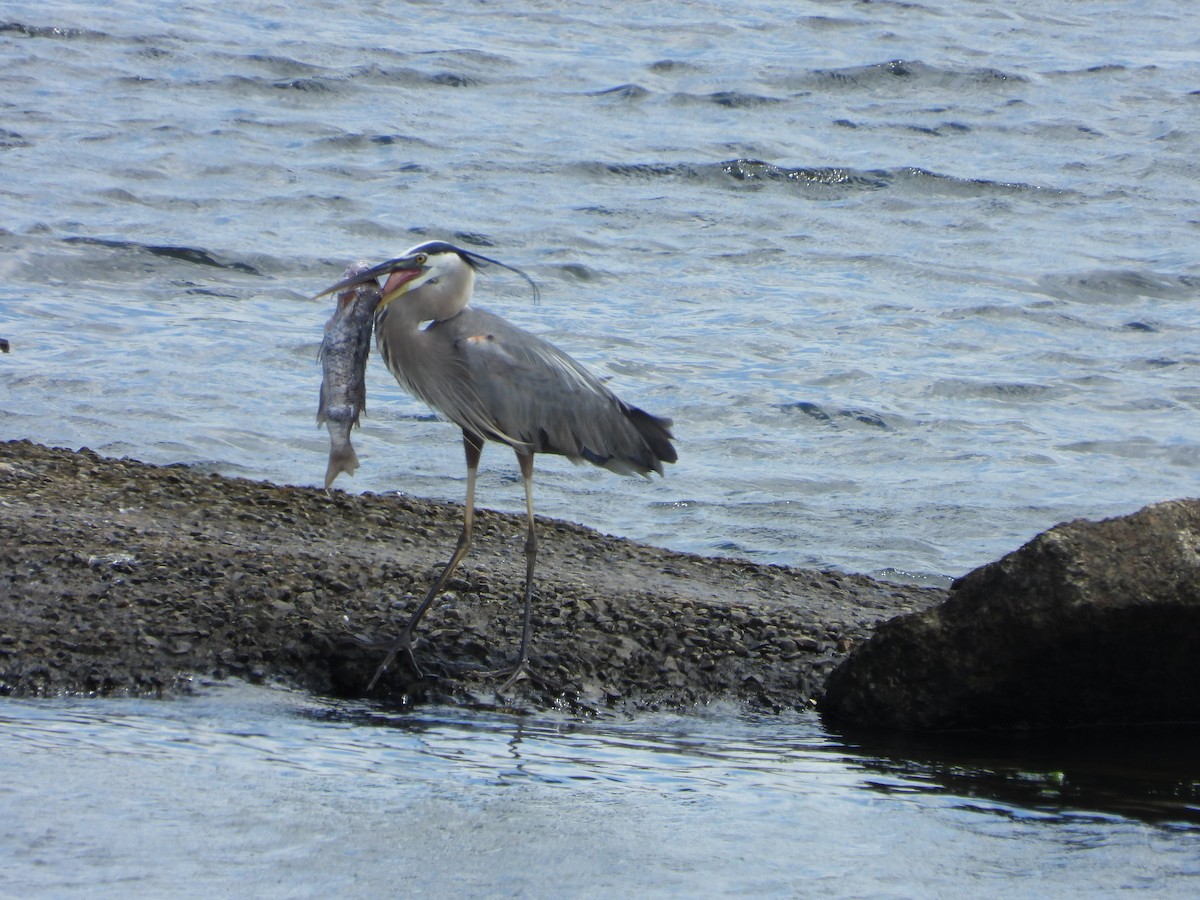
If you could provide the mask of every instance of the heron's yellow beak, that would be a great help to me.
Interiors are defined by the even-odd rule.
[[[427,266],[422,265],[412,268],[392,269],[382,291],[382,297],[377,308],[382,308],[407,291],[411,282],[426,271]]]

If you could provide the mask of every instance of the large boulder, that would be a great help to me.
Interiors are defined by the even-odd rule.
[[[932,609],[886,621],[829,676],[821,709],[829,724],[921,730],[1050,728],[1119,723],[1200,722],[1200,500],[1157,503],[1129,516],[1097,522],[1075,521],[1050,529],[1016,551],[955,581],[947,600]]]

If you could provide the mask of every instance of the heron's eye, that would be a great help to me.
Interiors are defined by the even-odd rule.
[[[428,260],[427,254],[420,253],[416,255],[415,261],[416,261],[418,265],[425,265]]]

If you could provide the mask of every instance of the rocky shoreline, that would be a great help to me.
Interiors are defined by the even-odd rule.
[[[976,569],[952,583],[945,603],[886,622],[829,677],[821,708],[826,722],[838,726],[909,732],[1058,730],[1088,727],[1156,727],[1200,724],[1200,656],[1195,649],[1200,630],[1200,500],[1180,499],[1156,502],[1134,513],[1098,521],[1076,520],[1054,526],[998,560]]]
[[[0,694],[16,696],[163,694],[187,690],[197,677],[279,682],[337,696],[362,696],[380,656],[350,639],[393,635],[455,545],[462,508],[398,495],[354,495],[231,478],[15,441],[0,445]],[[883,620],[932,606],[947,597],[942,590],[887,584],[861,576],[700,557],[643,546],[567,523],[540,518],[538,578],[534,604],[534,680],[518,684],[506,704],[580,710],[682,708],[728,698],[771,709],[806,708],[820,695],[827,675]],[[418,680],[405,664],[393,665],[370,696],[399,705],[416,702],[493,703],[501,679],[487,673],[510,665],[519,640],[523,528],[520,518],[484,510],[478,517],[474,548],[419,630],[418,659],[435,678]]]

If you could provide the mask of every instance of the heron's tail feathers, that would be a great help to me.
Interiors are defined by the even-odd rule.
[[[632,428],[626,430],[620,439],[608,443],[608,453],[600,454],[583,445],[578,457],[619,474],[638,474],[648,477],[651,471],[663,475],[663,463],[674,463],[677,459],[677,453],[672,443],[671,420],[654,416],[638,408],[621,403],[620,408],[623,417]]]
[[[676,463],[677,453],[672,443],[673,435],[670,429],[673,424],[671,419],[654,416],[637,407],[629,407],[626,414],[645,442],[651,457],[651,465],[648,467],[662,474],[661,463]]]

